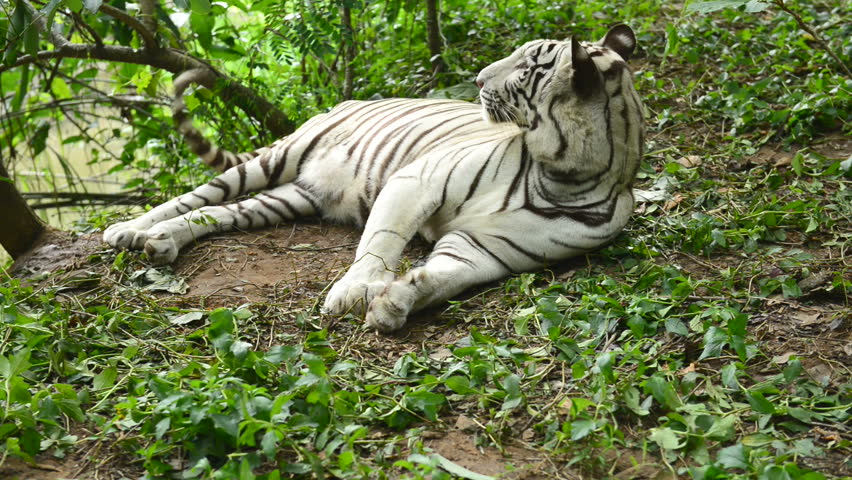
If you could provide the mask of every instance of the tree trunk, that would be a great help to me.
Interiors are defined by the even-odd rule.
[[[14,259],[18,258],[32,247],[45,230],[45,225],[35,214],[13,184],[1,159],[0,161],[0,244]]]
[[[434,88],[437,84],[437,76],[445,70],[445,65],[441,56],[443,43],[440,26],[439,15],[439,0],[426,0],[427,14],[426,20],[427,42],[430,54],[433,72],[432,79],[430,82],[430,88]]]
[[[343,90],[342,95],[344,100],[351,100],[353,95],[354,87],[354,60],[356,55],[355,32],[352,24],[351,15],[351,8],[343,6],[341,10],[341,17],[343,29],[343,55],[344,77]]]

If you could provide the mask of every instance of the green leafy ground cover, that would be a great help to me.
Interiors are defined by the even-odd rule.
[[[146,289],[144,258],[95,247],[66,273],[25,282],[7,277],[0,286],[0,450],[0,472],[21,460],[39,465],[73,463],[66,478],[337,478],[480,479],[498,476],[440,446],[440,439],[454,432],[483,452],[500,452],[502,478],[572,478],[818,479],[852,477],[852,317],[849,249],[852,232],[851,123],[852,78],[795,18],[773,7],[756,12],[759,2],[709,2],[743,7],[700,13],[650,0],[618,7],[600,2],[554,8],[511,2],[492,5],[497,22],[469,12],[450,15],[445,26],[451,64],[459,67],[445,78],[446,86],[468,81],[475,70],[461,66],[483,65],[525,39],[566,34],[566,25],[587,26],[598,35],[612,19],[628,20],[638,33],[642,51],[634,62],[638,87],[648,106],[648,150],[637,187],[660,194],[659,199],[640,203],[632,224],[613,245],[596,254],[487,286],[442,309],[416,316],[408,330],[386,338],[361,329],[359,318],[324,318],[316,307],[328,282],[314,281],[263,302],[209,309],[192,297]],[[852,51],[849,3],[834,1],[788,4],[847,63]],[[406,75],[402,68],[385,87],[365,73],[362,95],[411,93],[428,72]],[[306,101],[320,110],[334,93],[314,89]],[[159,287],[184,291],[179,281],[161,269]],[[221,247],[202,242],[195,249],[222,255]],[[192,277],[192,264],[177,265],[178,277]],[[29,478],[51,478],[27,469]],[[109,221],[95,216],[94,227]]]

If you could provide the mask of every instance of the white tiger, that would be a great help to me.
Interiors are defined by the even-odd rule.
[[[175,118],[194,152],[210,164],[230,168],[212,181],[157,207],[134,220],[112,225],[104,233],[104,241],[117,248],[144,249],[152,263],[163,264],[174,261],[182,247],[211,232],[260,227],[311,215],[365,226],[353,264],[327,295],[322,309],[329,314],[366,311],[366,324],[380,331],[400,329],[411,312],[445,300],[469,287],[597,249],[615,238],[626,224],[633,208],[632,184],[643,152],[643,109],[625,61],[635,48],[635,33],[625,25],[617,25],[598,42],[540,40],[527,43],[507,57],[483,69],[475,81],[481,89],[481,106],[454,100],[397,99],[346,102],[306,122],[298,131],[257,152],[237,155],[214,147],[195,130],[184,108],[182,92],[192,80],[191,71],[176,80]],[[404,247],[417,232],[436,246],[425,264],[400,275],[395,274]],[[260,193],[235,203],[211,207],[253,191]]]

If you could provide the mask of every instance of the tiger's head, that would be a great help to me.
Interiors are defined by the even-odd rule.
[[[539,40],[529,42],[517,49],[509,56],[490,65],[481,71],[476,80],[480,90],[480,97],[485,119],[494,122],[510,122],[529,130],[535,130],[547,115],[552,115],[550,108],[554,102],[564,103],[573,100],[587,102],[605,98],[605,82],[617,76],[625,69],[625,62],[633,52],[636,44],[635,35],[629,26],[621,24],[613,27],[599,42],[580,42],[574,38],[565,41]]]

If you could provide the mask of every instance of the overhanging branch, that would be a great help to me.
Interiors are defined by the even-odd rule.
[[[295,131],[295,124],[273,104],[249,88],[221,73],[208,63],[177,49],[155,48],[137,49],[123,46],[71,43],[59,33],[47,27],[44,17],[25,0],[21,0],[31,12],[35,27],[48,36],[55,49],[21,57],[10,67],[0,65],[0,73],[15,67],[50,59],[72,58],[96,60],[152,66],[177,74],[192,69],[206,69],[211,73],[203,77],[201,85],[209,89],[225,103],[234,105],[242,110],[249,116],[259,121],[273,136],[280,137]],[[147,41],[143,36],[143,42],[147,45],[157,45],[152,33],[140,22],[126,13],[108,6],[105,12],[128,24],[138,32],[146,31]]]
[[[102,4],[99,10],[104,13],[124,23],[137,32],[147,49],[156,49],[160,47],[152,31],[147,28],[144,24],[132,16],[121,10],[111,6]]]

